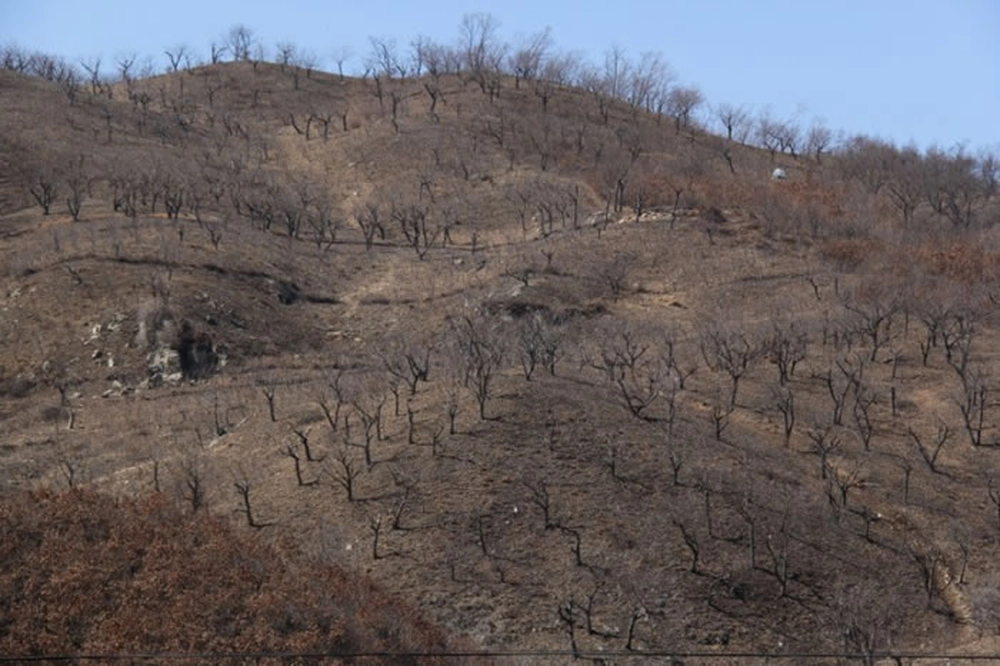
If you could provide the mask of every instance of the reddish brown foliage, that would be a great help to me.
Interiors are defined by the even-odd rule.
[[[15,494],[0,499],[0,520],[4,534],[0,550],[0,653],[10,655],[133,652],[307,651],[334,654],[389,651],[440,651],[446,646],[443,634],[364,579],[330,566],[309,563],[291,553],[234,531],[227,522],[213,517],[186,515],[157,495],[141,502],[118,500],[96,492]]]
[[[825,242],[820,250],[824,259],[834,262],[843,269],[850,270],[868,262],[876,261],[898,276],[910,274],[914,268],[921,269],[928,274],[947,278],[956,282],[972,285],[993,282],[1000,278],[1000,254],[987,251],[967,241],[955,240],[943,245],[930,242],[908,247],[893,247],[873,239],[841,239]]]
[[[995,281],[1000,275],[1000,257],[997,253],[989,252],[966,241],[956,240],[943,246],[939,244],[925,244],[913,249],[914,258],[924,265],[929,273],[949,278],[956,281],[968,284],[978,284]]]
[[[884,256],[885,248],[883,244],[873,239],[841,239],[825,242],[821,248],[821,253],[824,259],[834,262],[844,270],[853,270],[873,257]]]

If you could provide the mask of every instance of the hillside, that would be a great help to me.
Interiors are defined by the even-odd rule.
[[[990,651],[1000,627],[996,400],[998,253],[995,165],[958,156],[920,155],[861,138],[829,152],[718,137],[692,121],[566,78],[452,71],[355,79],[288,65],[246,61],[194,67],[149,78],[79,85],[0,70],[0,484],[9,492],[83,488],[140,503],[169,497],[175,510],[233,520],[249,542],[292,543],[305,554],[363,574],[460,639],[486,649],[850,654]],[[770,180],[779,165],[790,177]]]

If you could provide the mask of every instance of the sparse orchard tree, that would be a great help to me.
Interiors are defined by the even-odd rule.
[[[877,399],[875,391],[861,383],[856,390],[854,403],[852,411],[857,431],[862,440],[866,451],[870,450],[871,441],[874,433],[871,410]]]
[[[868,339],[871,349],[869,360],[875,362],[881,349],[890,342],[890,337],[896,334],[892,326],[893,321],[902,308],[903,302],[897,290],[889,286],[872,282],[854,290],[842,290],[840,294],[843,307],[853,315],[855,330]]]
[[[774,388],[774,401],[777,408],[782,417],[784,444],[787,449],[790,445],[790,439],[795,426],[796,418],[795,403],[794,394],[790,387],[784,385],[780,385]]]
[[[190,504],[192,513],[196,513],[200,510],[207,508],[207,470],[203,461],[194,457],[189,457],[182,464],[181,495]]]
[[[925,199],[935,213],[951,222],[955,228],[968,229],[976,222],[983,209],[982,206],[989,197],[990,185],[981,178],[981,173],[977,173],[977,160],[965,152],[961,146],[955,150],[946,152],[936,148],[928,149],[923,158],[923,168]]]
[[[291,428],[294,434],[295,434],[305,453],[307,462],[321,462],[326,456],[316,457],[313,452],[313,447],[310,442],[309,435],[310,429],[299,426]]]
[[[952,433],[948,426],[942,421],[938,421],[937,430],[933,444],[924,442],[912,427],[908,427],[907,432],[910,437],[913,441],[918,451],[925,462],[933,473],[941,473],[937,465],[937,460],[943,448],[950,438]]]
[[[834,139],[833,133],[830,129],[819,123],[814,123],[808,131],[805,142],[805,151],[814,158],[817,164],[822,164],[823,157],[828,151]]]
[[[359,443],[353,442],[346,427],[343,432],[345,444],[363,449],[365,457],[365,462],[369,469],[375,465],[373,453],[373,443],[382,439],[382,424],[383,410],[387,397],[384,393],[372,396],[367,399],[356,399],[352,404],[355,413],[361,422],[363,440]]]
[[[494,392],[496,380],[506,355],[506,349],[500,332],[482,314],[474,317],[466,316],[452,322],[452,333],[463,361],[464,383],[474,394],[478,404],[480,419],[487,420],[487,406]]]
[[[433,344],[427,343],[418,343],[411,340],[398,339],[388,344],[380,353],[386,371],[392,376],[397,378],[405,384],[409,390],[411,396],[416,395],[419,382],[429,382],[430,361],[433,350]]]
[[[780,323],[776,320],[772,334],[764,343],[763,351],[768,361],[777,367],[779,378],[779,383],[783,386],[788,383],[789,378],[793,376],[797,365],[805,359],[808,345],[808,337],[806,333],[798,328],[794,322]]]
[[[660,113],[664,107],[670,107],[671,92],[667,92],[670,85],[676,78],[674,71],[659,52],[643,52],[640,56],[638,61],[631,64],[628,71],[627,85],[625,98],[634,116],[638,111],[643,109]]]
[[[987,494],[989,499],[994,505],[996,509],[997,527],[1000,530],[1000,490],[993,476],[989,474],[988,478],[987,489]]]
[[[850,395],[856,395],[861,389],[866,361],[864,355],[856,354],[853,359],[846,356],[833,359],[826,373],[814,376],[823,380],[832,402],[831,424],[836,425],[842,425],[843,416]]]
[[[339,448],[323,471],[327,476],[344,489],[348,501],[353,502],[357,501],[357,481],[363,469],[350,454],[349,446],[344,445]]]
[[[691,555],[690,572],[694,574],[701,574],[700,564],[701,546],[696,531],[684,523],[680,518],[674,517],[672,521],[674,525],[680,532],[684,543]]]
[[[713,426],[715,439],[720,442],[723,441],[723,434],[730,424],[730,420],[735,408],[735,404],[728,398],[724,395],[724,391],[718,390],[715,394],[711,402],[711,408],[709,413]]]
[[[222,61],[222,59],[228,51],[228,48],[224,42],[213,41],[210,45],[210,64],[217,64]]]
[[[44,215],[50,215],[51,207],[56,201],[59,195],[59,177],[54,168],[48,165],[41,164],[30,168],[25,175],[27,191],[42,210]]]
[[[833,431],[833,427],[829,425],[823,426],[817,425],[807,433],[815,451],[820,458],[821,479],[826,480],[830,469],[829,461],[830,455],[837,451],[840,447],[842,442],[840,436]]]
[[[82,154],[79,158],[71,160],[70,168],[65,180],[68,191],[66,197],[67,209],[74,221],[79,221],[84,199],[90,192],[91,186],[91,179],[90,172],[84,161],[84,157]]]
[[[366,70],[376,78],[375,84],[380,87],[382,79],[391,80],[397,76],[406,76],[406,69],[400,57],[396,41],[390,38],[369,36],[370,49],[364,61]]]
[[[968,368],[962,379],[962,393],[956,401],[959,407],[966,432],[973,447],[977,447],[983,444],[983,436],[984,430],[987,425],[986,412],[990,391],[988,383],[989,377],[985,368]]]
[[[721,103],[714,108],[715,115],[719,122],[725,130],[727,140],[741,143],[745,143],[749,137],[751,116],[750,110],[743,106],[739,106],[728,103]]]
[[[881,661],[880,654],[891,652],[894,644],[893,637],[900,623],[897,614],[886,609],[886,600],[898,598],[896,590],[884,584],[872,580],[839,591],[835,602],[838,620],[842,629],[845,653],[851,654],[851,661],[859,660],[866,666],[874,666]]]
[[[226,35],[225,42],[225,46],[233,61],[246,62],[251,60],[256,44],[256,38],[252,29],[243,24],[236,24],[231,27]]]
[[[165,50],[164,53],[167,57],[169,62],[170,71],[174,73],[178,72],[182,65],[185,70],[190,68],[190,54],[188,48],[185,44],[179,44]]]
[[[513,74],[515,78],[515,89],[519,89],[521,81],[530,81],[535,79],[539,74],[544,61],[553,44],[550,27],[543,30],[520,38],[507,57],[508,68]]]
[[[793,574],[790,569],[790,563],[791,547],[793,539],[789,522],[789,510],[787,505],[782,515],[781,522],[777,530],[768,530],[765,536],[765,546],[772,565],[770,572],[776,579],[780,585],[782,598],[788,595],[788,586],[793,578]]]
[[[348,46],[342,46],[333,49],[331,57],[337,68],[338,75],[341,81],[343,81],[345,77],[344,72],[344,64],[353,57],[354,53],[353,49]]]
[[[613,299],[617,301],[629,287],[628,283],[638,259],[638,255],[631,252],[624,252],[617,255],[602,265],[598,265],[598,277],[602,283],[608,287]]]
[[[459,25],[458,51],[462,59],[462,66],[479,86],[482,92],[487,92],[490,84],[490,76],[500,71],[508,49],[499,36],[500,22],[495,16],[487,13],[472,13],[464,15]]]
[[[837,166],[845,178],[858,182],[869,194],[878,195],[889,181],[897,150],[893,144],[874,138],[860,135],[849,138],[838,152]]]
[[[695,86],[677,86],[670,91],[667,97],[666,107],[669,115],[673,118],[676,134],[691,127],[694,114],[704,102],[704,94]]]
[[[558,330],[539,313],[534,313],[522,318],[519,327],[519,342],[520,358],[526,381],[530,381],[537,367],[542,367],[553,377],[556,373],[556,366],[562,355],[562,340]]]
[[[914,147],[909,147],[902,150],[896,150],[893,154],[893,158],[889,165],[890,173],[886,186],[890,201],[899,212],[903,225],[908,227],[913,220],[914,213],[924,198],[924,163],[918,150]]]
[[[718,326],[710,326],[702,329],[701,340],[702,354],[707,366],[714,371],[722,371],[729,375],[731,383],[729,406],[734,407],[737,401],[738,390],[740,381],[759,357],[761,353],[761,346],[747,334],[733,330],[725,330]]]
[[[382,224],[379,205],[373,202],[369,202],[362,206],[357,207],[354,212],[354,218],[362,232],[364,239],[366,250],[371,250],[377,237],[384,241],[386,234],[385,229]]]
[[[237,510],[245,515],[248,527],[259,529],[272,525],[274,523],[266,522],[262,522],[254,515],[253,508],[251,501],[251,493],[253,485],[247,473],[242,469],[239,475],[233,482],[234,487],[240,499],[241,507]]]

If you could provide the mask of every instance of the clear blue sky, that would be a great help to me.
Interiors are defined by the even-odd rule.
[[[613,0],[609,2],[554,0],[513,0],[471,3],[442,0],[427,2],[376,0],[342,3],[313,0],[176,0],[158,3],[129,0],[0,0],[0,41],[74,58],[103,55],[106,61],[127,52],[153,56],[164,65],[163,48],[184,42],[205,58],[210,43],[237,22],[249,26],[272,53],[275,42],[290,40],[319,55],[332,70],[330,55],[336,47],[351,46],[357,55],[347,64],[357,66],[368,47],[367,36],[394,37],[402,48],[421,33],[438,41],[452,41],[463,13],[489,12],[499,19],[505,38],[551,26],[556,45],[599,61],[607,47],[617,43],[635,57],[644,51],[660,51],[684,83],[699,85],[711,102],[731,102],[769,110],[779,118],[799,117],[804,126],[819,117],[831,128],[881,136],[898,142],[949,147],[958,142],[1000,150],[1000,0],[656,0]]]

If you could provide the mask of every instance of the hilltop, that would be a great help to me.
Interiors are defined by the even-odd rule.
[[[85,489],[232,519],[249,540],[295,543],[305,554],[363,574],[457,637],[484,648],[628,651],[874,653],[989,649],[999,626],[995,409],[998,281],[996,167],[987,157],[913,153],[862,136],[834,149],[781,128],[713,135],[671,94],[627,95],[569,71],[430,65],[400,77],[389,67],[359,79],[250,57],[142,78],[85,80],[0,70],[0,430],[0,482],[11,498],[24,489]]]

